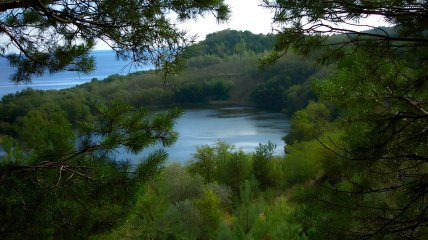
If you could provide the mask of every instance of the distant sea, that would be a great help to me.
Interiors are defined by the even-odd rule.
[[[44,76],[32,78],[32,84],[23,84],[17,85],[10,82],[9,77],[16,70],[11,67],[5,58],[0,58],[0,97],[7,94],[16,92],[28,88],[46,90],[70,88],[87,82],[94,78],[101,80],[111,75],[116,74],[125,75],[133,72],[152,69],[150,65],[137,68],[129,62],[120,61],[116,59],[115,52],[110,50],[99,50],[90,52],[92,56],[94,56],[96,63],[96,69],[92,72],[86,75],[80,73],[67,71],[53,74],[45,74]]]

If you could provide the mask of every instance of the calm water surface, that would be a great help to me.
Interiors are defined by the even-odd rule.
[[[246,152],[253,152],[260,142],[265,144],[270,141],[277,145],[276,152],[277,155],[283,155],[284,144],[281,138],[286,135],[289,128],[288,120],[284,114],[259,111],[249,108],[237,107],[229,108],[195,109],[185,109],[182,117],[176,122],[175,129],[179,134],[179,138],[175,145],[166,149],[169,154],[170,161],[184,162],[191,159],[196,150],[196,146],[207,145],[213,145],[220,140],[233,145]],[[148,155],[150,151],[154,150],[159,148],[155,147],[136,155],[134,155],[123,150],[117,152],[116,159],[120,160],[129,159],[135,162]]]
[[[280,139],[288,133],[289,126],[289,122],[284,114],[259,111],[250,108],[236,107],[231,108],[191,109],[185,109],[181,118],[176,122],[175,129],[179,134],[178,140],[173,146],[166,149],[169,154],[169,161],[185,162],[192,159],[193,155],[196,151],[196,146],[207,145],[214,146],[218,140],[234,145],[237,149],[241,149],[246,152],[254,152],[255,148],[261,143],[265,144],[269,141],[277,145],[275,155],[284,155],[284,142]],[[147,156],[151,152],[161,147],[152,147],[138,154],[133,154],[128,152],[123,149],[116,151],[115,156],[116,160],[131,160],[131,162],[136,163]],[[5,154],[0,147],[0,157]]]

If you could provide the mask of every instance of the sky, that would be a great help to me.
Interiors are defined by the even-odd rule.
[[[180,26],[184,29],[186,29],[193,35],[197,34],[199,36],[197,40],[204,40],[207,34],[230,28],[231,29],[244,31],[248,30],[256,34],[261,33],[265,34],[270,33],[278,33],[272,30],[272,20],[274,13],[267,9],[260,6],[262,0],[225,0],[225,3],[229,5],[231,9],[231,18],[227,23],[221,24],[217,24],[215,18],[211,16],[207,16],[204,18],[200,18],[196,21],[190,21]],[[388,24],[379,16],[369,16],[368,18],[359,20],[361,21],[357,24],[365,25],[365,24],[373,26],[387,26]],[[360,31],[366,30],[370,27],[360,26],[360,27],[342,24],[343,27]]]
[[[256,34],[261,33],[266,34],[272,32],[272,21],[273,13],[266,9],[260,6],[260,0],[224,0],[231,7],[231,17],[229,21],[222,24],[218,24],[213,16],[208,16],[197,19],[197,21],[192,20],[180,26],[190,31],[189,33],[198,35],[200,40],[204,39],[206,34],[230,28],[231,29],[244,31],[248,30]]]
[[[247,30],[257,34],[260,33],[266,34],[272,32],[272,19],[273,15],[270,11],[259,6],[261,1],[259,0],[225,0],[225,3],[229,5],[231,9],[231,18],[227,23],[218,24],[215,18],[211,15],[206,14],[206,16],[200,17],[196,20],[190,20],[179,25],[182,30],[186,30],[192,36],[197,35],[197,41],[204,40],[207,34],[227,29],[231,29],[244,31]],[[109,49],[107,45],[99,43],[96,47],[97,50],[105,49]]]
[[[190,36],[197,36],[196,40],[200,41],[204,40],[207,34],[227,29],[239,30],[243,31],[247,30],[257,34],[261,33],[266,34],[271,33],[275,33],[272,29],[272,19],[274,14],[269,10],[260,6],[262,0],[225,0],[225,3],[229,5],[231,9],[231,18],[226,23],[218,24],[216,20],[213,16],[208,14],[195,20],[190,20],[184,23],[178,25],[180,29],[188,31]],[[384,26],[388,25],[379,17],[371,16],[369,18],[361,21],[360,24],[366,24],[378,26]],[[95,48],[96,50],[109,49],[109,48],[106,44],[98,43]],[[353,29],[359,31],[368,29],[366,27]],[[348,28],[354,28],[351,26],[345,26]]]

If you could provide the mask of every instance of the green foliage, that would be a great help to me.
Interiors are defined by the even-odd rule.
[[[247,155],[242,151],[237,151],[227,155],[225,158],[220,158],[219,160],[217,172],[217,181],[230,187],[233,191],[237,192],[242,182],[251,178],[252,168],[251,158]]]
[[[91,140],[98,136],[102,137],[101,141],[95,144],[96,150],[111,151],[119,145],[123,146],[128,150],[135,153],[151,145],[159,143],[165,146],[171,146],[176,140],[178,135],[173,129],[174,120],[180,116],[181,112],[177,109],[164,113],[157,114],[149,121],[147,118],[147,112],[143,109],[135,109],[131,106],[120,101],[116,101],[109,106],[101,105],[98,107],[99,117],[92,122],[81,125],[82,143],[81,149],[89,148],[95,143]]]
[[[7,137],[2,137],[1,145],[8,155],[0,157],[0,234],[8,239],[45,238],[59,238],[63,239],[86,238],[93,234],[98,234],[109,230],[125,217],[133,203],[136,184],[145,183],[158,174],[166,157],[165,152],[161,151],[155,152],[140,165],[132,166],[126,162],[120,162],[110,159],[108,153],[122,146],[135,152],[159,142],[167,146],[175,141],[176,133],[172,131],[174,121],[179,115],[179,111],[173,111],[148,118],[144,111],[135,109],[120,102],[116,102],[110,106],[99,106],[100,115],[95,118],[95,124],[84,124],[82,132],[85,137],[75,138],[64,113],[53,108],[49,111],[43,108],[31,111],[14,126],[19,134],[17,140]],[[81,147],[75,150],[75,143],[79,140]]]
[[[276,66],[262,70],[256,69],[258,54],[267,48],[261,44],[266,36],[245,34],[251,40],[239,39],[234,43],[234,49],[220,58],[216,55],[198,55],[188,59],[187,63],[189,70],[173,76],[166,83],[173,83],[176,87],[170,88],[160,82],[160,76],[152,71],[131,74],[127,76],[112,75],[103,81],[95,80],[72,89],[56,91],[38,91],[30,89],[3,97],[0,106],[2,133],[10,137],[2,137],[2,147],[7,153],[1,160],[1,234],[8,230],[7,238],[75,238],[115,239],[119,238],[202,239],[226,236],[256,238],[280,238],[287,230],[283,227],[275,229],[275,225],[288,227],[288,220],[280,221],[278,215],[272,223],[269,217],[280,214],[279,210],[269,210],[270,203],[265,202],[264,196],[270,201],[281,194],[285,185],[284,158],[273,156],[271,144],[260,145],[255,154],[248,154],[220,141],[216,146],[198,147],[194,162],[184,167],[173,164],[164,168],[167,156],[164,150],[155,151],[134,167],[128,162],[116,162],[108,157],[118,146],[132,152],[137,152],[156,143],[168,146],[174,142],[177,136],[172,128],[174,120],[180,115],[177,110],[151,116],[145,110],[138,108],[142,104],[155,105],[217,101],[228,101],[247,102],[250,94],[260,80],[273,79],[275,75],[287,75],[293,89],[281,88],[285,92],[299,92],[298,86],[317,71],[312,64],[293,57]],[[251,196],[244,201],[239,195],[244,185],[250,188]],[[291,228],[293,233],[303,234],[297,224]],[[235,41],[224,35],[224,46]],[[80,136],[76,138],[70,129],[80,129]],[[290,100],[301,96],[290,93]],[[292,67],[302,68],[294,73]],[[20,224],[11,224],[13,218]],[[252,223],[246,227],[247,220]]]
[[[214,154],[214,148],[207,146],[197,146],[196,148],[196,152],[193,157],[194,161],[190,164],[190,168],[192,172],[196,173],[203,177],[206,182],[213,182],[215,178],[214,174],[216,173],[217,169],[216,157]]]
[[[294,113],[290,123],[290,130],[288,134],[284,138],[285,142],[290,145],[297,142],[308,141],[313,140],[332,129],[330,121],[332,120],[331,112],[325,104],[317,102],[310,102],[305,108]]]
[[[220,142],[213,146],[198,146],[194,161],[184,166],[174,163],[167,166],[157,178],[141,185],[135,196],[137,200],[122,226],[119,226],[110,233],[98,235],[99,239],[114,239],[118,237],[128,239],[152,238],[189,239],[303,239],[330,239],[331,236],[346,237],[346,231],[358,225],[353,219],[354,215],[350,209],[334,205],[334,201],[347,199],[335,192],[333,186],[340,186],[340,190],[344,191],[352,189],[355,183],[364,184],[363,178],[354,177],[347,182],[341,179],[336,170],[347,162],[336,162],[334,154],[318,142],[314,141],[294,143],[285,159],[272,154],[274,148],[272,144],[260,144],[251,155],[235,150],[233,146]],[[264,159],[269,177],[270,185],[263,191],[258,191],[258,183],[252,175],[260,174],[260,169],[254,168],[248,177],[240,174],[245,165],[238,168],[235,159],[238,154],[244,159],[258,158]],[[329,132],[328,136],[322,136],[318,139],[323,143],[328,139],[339,144],[342,134]],[[320,188],[313,180],[328,182],[330,185]],[[211,176],[212,180],[208,182],[206,176]],[[233,174],[239,176],[233,180]],[[207,174],[208,169],[214,174]],[[219,185],[221,182],[230,186]],[[234,189],[239,182],[238,190]],[[207,169],[205,163],[211,166]],[[334,147],[331,143],[328,147]],[[205,174],[202,178],[199,174]]]
[[[257,148],[256,146],[255,152],[253,156],[253,168],[254,174],[256,178],[259,182],[262,189],[265,190],[267,187],[272,186],[277,179],[272,179],[272,175],[271,171],[273,170],[272,167],[273,154],[276,148],[276,145],[269,141],[267,144],[261,144],[261,142]]]
[[[193,172],[201,175],[206,182],[216,182],[230,187],[235,192],[239,192],[239,187],[242,183],[244,181],[251,178],[252,172],[252,164],[251,157],[246,154],[241,150],[236,151],[233,146],[227,144],[219,141],[215,147],[206,146],[198,147],[197,152],[194,156],[194,160],[190,164],[189,169]]]
[[[293,216],[295,212],[290,206],[283,196],[276,199],[270,199],[271,202],[266,202],[265,200],[256,198],[251,189],[251,185],[247,180],[241,187],[239,201],[236,207],[233,211],[233,220],[229,223],[225,223],[220,226],[218,234],[219,239],[290,239],[312,239],[314,236],[312,230],[306,232],[298,222],[293,222]]]
[[[13,136],[17,135],[16,130],[12,128],[12,126],[16,120],[25,116],[29,112],[33,110],[39,110],[45,112],[53,112],[55,111],[64,112],[68,121],[75,127],[81,122],[89,120],[90,116],[90,104],[85,99],[87,98],[80,92],[74,92],[70,90],[52,91],[46,91],[27,89],[15,94],[10,94],[2,97],[0,109],[2,116],[0,120],[2,124],[2,133]]]
[[[209,100],[227,100],[229,97],[229,92],[233,84],[232,82],[223,80],[214,80],[216,81],[202,82],[204,83],[196,82],[186,83],[182,85],[175,91],[174,95],[176,100],[181,103],[185,104],[192,103],[203,103]]]
[[[294,132],[287,138],[294,144],[286,148],[292,150],[286,158],[298,168],[301,159],[316,159],[312,155],[313,141],[308,142],[308,135],[325,135],[318,138],[321,145],[332,154],[330,159],[323,159],[324,154],[319,153],[323,171],[310,171],[303,163],[301,167],[305,176],[293,176],[300,181],[314,176],[321,188],[302,189],[295,195],[301,204],[302,222],[308,219],[306,226],[315,226],[317,236],[324,239],[333,236],[340,238],[379,239],[423,239],[428,231],[426,225],[427,193],[422,186],[426,186],[427,168],[427,120],[426,116],[427,102],[426,85],[427,47],[425,1],[275,1],[265,0],[264,5],[276,9],[275,21],[285,27],[279,35],[273,54],[267,60],[277,59],[290,48],[301,54],[316,56],[325,61],[336,60],[338,69],[325,79],[315,82],[316,90],[324,104],[332,105],[336,108],[338,116],[334,123],[326,123],[327,118],[313,117],[325,113],[310,114],[309,109],[295,113]],[[368,31],[358,32],[355,27],[364,26],[358,21],[373,15],[380,16],[394,26],[390,28],[376,27]],[[335,138],[331,128],[340,130],[339,138]],[[339,33],[345,35],[328,37]]]
[[[346,159],[362,159],[366,161],[351,161],[341,168],[345,176],[340,184],[333,189],[342,189],[346,192],[368,192],[363,200],[353,200],[364,206],[371,206],[372,210],[363,209],[352,212],[358,216],[369,216],[370,222],[376,222],[371,218],[394,216],[393,220],[382,221],[384,225],[375,224],[369,227],[360,222],[352,227],[363,234],[379,236],[388,235],[400,225],[400,221],[425,215],[418,210],[425,207],[425,203],[421,200],[426,198],[426,194],[418,187],[422,182],[415,180],[414,175],[419,177],[427,175],[425,163],[417,161],[427,155],[424,139],[426,122],[419,117],[425,107],[422,102],[426,99],[425,84],[420,82],[425,70],[409,67],[407,60],[399,60],[393,54],[385,58],[380,58],[381,53],[374,50],[368,51],[357,51],[352,58],[344,58],[340,65],[340,69],[334,76],[319,83],[317,87],[323,94],[323,98],[339,106],[342,111],[340,122],[344,127],[346,144],[341,144],[333,148]],[[410,227],[424,232],[424,227],[417,224]],[[339,199],[340,204],[347,205],[347,201]],[[396,209],[403,209],[402,213],[397,210],[390,210],[392,205]],[[364,70],[364,72],[352,71],[356,69]],[[378,192],[372,189],[386,189]],[[401,234],[408,234],[405,229]],[[376,66],[372,63],[377,60]],[[419,107],[414,107],[417,102]]]
[[[39,238],[47,238],[56,237],[65,239],[78,237],[85,238],[90,234],[108,229],[121,219],[129,203],[129,193],[131,186],[125,171],[129,169],[124,169],[117,163],[109,161],[98,160],[96,165],[90,164],[89,160],[81,160],[78,164],[84,164],[91,169],[96,167],[97,171],[91,171],[91,177],[97,181],[88,181],[76,175],[80,170],[76,166],[74,174],[67,167],[61,168],[56,171],[42,169],[37,171],[17,171],[13,174],[5,175],[6,168],[2,168],[2,186],[0,190],[1,206],[1,235],[8,239]],[[122,188],[116,188],[117,184],[121,184]]]
[[[168,158],[168,154],[163,150],[157,150],[140,162],[136,169],[135,173],[138,179],[140,179],[144,181],[146,181],[155,176],[161,171],[163,166],[167,160]]]
[[[197,69],[200,68],[205,68],[210,66],[214,66],[214,65],[223,63],[223,59],[215,55],[207,55],[200,53],[199,54],[193,57],[191,57],[187,59],[186,60],[187,67],[192,69],[193,68]],[[196,47],[196,45],[192,45],[191,49],[192,48]]]
[[[343,47],[342,42],[349,39],[344,36],[335,36],[325,41],[341,48],[333,52],[323,49],[311,50],[325,38],[306,29],[296,23],[294,27],[276,36],[280,41],[271,57],[275,60],[292,43],[297,52],[318,57],[333,54],[337,69],[324,77],[326,70],[291,54],[262,70],[255,69],[257,54],[266,50],[261,43],[271,41],[271,36],[258,35],[253,41],[248,33],[226,31],[208,36],[207,40],[187,49],[187,70],[171,77],[172,88],[162,86],[157,75],[152,71],[122,76],[111,76],[103,81],[93,81],[70,90],[42,92],[31,89],[3,97],[0,107],[2,134],[0,144],[7,154],[0,156],[0,234],[8,239],[43,238],[156,239],[342,239],[350,238],[399,239],[422,239],[426,232],[427,175],[426,112],[426,47],[420,44],[426,40],[420,29],[405,24],[393,32],[378,29],[361,33],[360,38],[349,37],[356,44]],[[193,161],[184,166],[173,164],[163,168],[168,155],[162,150],[156,151],[136,166],[110,160],[108,155],[119,146],[135,153],[158,142],[168,147],[178,138],[172,127],[180,112],[172,111],[149,118],[146,111],[110,99],[118,98],[137,106],[204,102],[224,100],[247,102],[250,95],[255,104],[293,113],[285,157],[273,156],[274,145],[270,143],[259,145],[251,155],[222,142],[214,146],[197,147]],[[265,1],[265,4],[278,3],[277,21],[284,21],[295,12],[286,10],[307,8],[305,13],[317,19],[338,8],[326,9],[326,2],[290,1]],[[74,148],[75,139],[70,126],[78,126],[81,119],[91,119],[92,123],[83,124],[79,150]],[[352,6],[368,6],[377,9],[377,3],[347,1]],[[404,1],[387,1],[385,7],[401,6]],[[346,11],[356,11],[355,18],[362,16],[358,8]],[[311,87],[319,94],[319,102],[313,102],[316,98]],[[28,14],[27,18],[36,20],[37,15]],[[404,51],[402,47],[409,47],[408,42],[416,43]],[[379,44],[379,39],[392,42]],[[99,103],[112,102],[108,107]],[[416,26],[421,19],[413,19]],[[177,7],[184,3],[176,0]],[[399,33],[408,32],[408,37]]]
[[[260,34],[256,35],[248,31],[224,30],[219,32],[213,33],[207,35],[205,40],[197,44],[195,44],[186,49],[185,54],[188,58],[197,56],[210,55],[216,56],[223,57],[230,55],[241,55],[245,53],[256,53],[254,54],[262,53],[266,51],[271,49],[274,43],[274,35],[264,35]]]
[[[201,215],[204,223],[201,227],[202,236],[205,236],[206,239],[215,239],[217,229],[219,225],[221,214],[220,209],[219,211],[220,203],[218,196],[211,190],[206,190],[201,198],[196,200],[195,204]]]
[[[101,239],[109,238],[113,239],[118,236],[125,236],[130,239],[141,238],[159,238],[188,239],[215,238],[216,232],[221,219],[223,210],[230,202],[230,190],[216,184],[204,184],[201,177],[192,175],[185,170],[187,169],[177,164],[171,164],[160,174],[156,180],[152,180],[145,184],[140,185],[140,191],[136,192],[136,196],[137,200],[123,226],[119,227],[109,234],[97,235]]]
[[[68,154],[73,150],[74,140],[74,135],[72,132],[71,125],[68,121],[64,113],[56,110],[52,108],[51,112],[40,110],[32,110],[27,113],[27,115],[20,119],[17,123],[15,127],[20,139],[26,142],[25,143],[26,148],[31,149],[31,157],[36,161],[45,161],[54,160],[59,156]]]
[[[282,110],[290,115],[295,111],[305,106],[310,101],[316,98],[311,88],[312,78],[321,73],[319,68],[315,66],[312,62],[303,59],[291,54],[284,58],[279,60],[274,65],[264,66],[264,75],[260,82],[252,92],[250,96],[251,101],[257,106],[264,109],[278,110]]]
[[[172,164],[165,170],[162,184],[163,194],[170,202],[175,203],[182,201],[189,200],[193,200],[203,195],[203,190],[204,184],[202,179],[199,175],[193,176],[188,173],[184,168],[177,164]]]
[[[0,134],[0,146],[3,148],[1,149],[5,152],[0,152],[1,153],[0,157],[1,161],[0,162],[1,166],[0,167],[4,167],[22,164],[27,160],[25,157],[24,152],[20,147],[20,146],[16,141],[15,139],[5,136],[1,136]]]
[[[335,159],[335,155],[324,146],[319,143],[330,140],[339,142],[340,138],[340,135],[336,133],[329,133],[318,140],[307,141],[287,146],[287,154],[283,165],[286,182],[291,186],[297,183],[301,183],[310,180],[312,180],[323,175],[326,167],[328,167],[328,163],[331,163],[330,159]]]
[[[300,227],[300,230],[312,239],[330,239],[333,235],[334,238],[345,239],[352,236],[347,235],[347,231],[356,223],[354,217],[349,210],[356,207],[354,206],[348,206],[351,208],[345,208],[342,206],[334,204],[339,197],[337,192],[327,190],[327,188],[321,188],[317,185],[309,186],[307,183],[303,185],[298,185],[293,188],[293,194],[292,201],[296,203],[296,206],[288,216],[289,221],[299,223]]]
[[[301,240],[314,239],[318,236],[313,232],[313,228],[305,229],[304,228],[300,221],[297,221],[291,217],[297,211],[289,206],[291,205],[283,198],[278,198],[271,203],[265,204],[264,208],[264,212],[260,215],[260,223],[254,230],[254,239],[270,238],[271,239],[292,239]]]
[[[101,235],[98,239],[103,239],[108,238],[113,239],[124,236],[131,239],[142,238],[165,238],[166,234],[164,229],[165,225],[161,221],[162,213],[167,209],[168,205],[161,193],[154,182],[150,181],[147,185],[142,185],[135,194],[136,202],[130,212],[130,214],[122,227],[105,236]]]
[[[169,238],[180,239],[197,239],[202,236],[206,236],[207,239],[215,234],[212,232],[205,232],[211,227],[215,229],[215,226],[210,226],[206,227],[202,224],[205,224],[204,220],[205,220],[210,216],[203,216],[201,210],[200,212],[201,204],[196,205],[195,203],[189,200],[185,200],[183,201],[177,202],[171,206],[164,214],[164,218],[167,219],[170,226],[170,233],[168,236]],[[206,206],[209,207],[217,207],[215,206]],[[206,224],[210,224],[210,222],[206,222]]]

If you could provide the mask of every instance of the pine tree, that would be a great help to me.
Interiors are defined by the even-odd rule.
[[[315,208],[330,212],[334,211],[338,215],[348,215],[351,221],[346,236],[361,239],[422,239],[428,232],[426,225],[428,221],[428,192],[426,188],[428,173],[428,134],[427,55],[428,49],[427,26],[428,18],[426,1],[389,0],[377,1],[357,1],[353,0],[339,1],[286,1],[264,0],[265,6],[275,11],[274,21],[283,28],[278,35],[274,53],[263,60],[267,62],[274,61],[291,49],[303,55],[314,54],[324,61],[337,62],[337,70],[326,79],[314,83],[322,101],[337,107],[338,116],[335,127],[343,130],[344,136],[337,142],[327,136],[327,141],[318,139],[319,143],[337,157],[327,169],[334,170],[325,174],[316,181],[323,186],[310,198],[304,199]],[[394,27],[369,26],[359,22],[371,15],[378,15]],[[371,30],[359,31],[358,27],[371,27]]]

